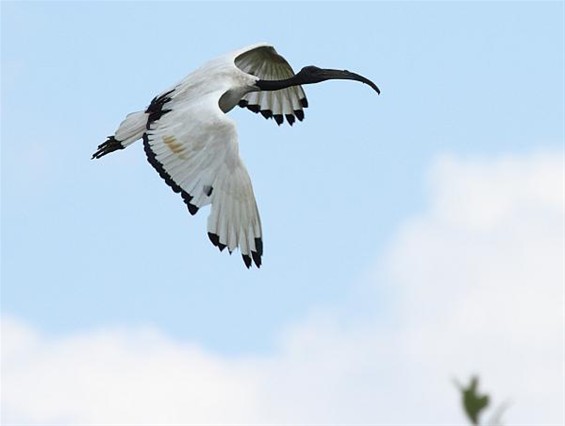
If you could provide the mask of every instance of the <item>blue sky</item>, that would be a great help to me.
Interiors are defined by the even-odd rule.
[[[482,177],[480,164],[507,164],[499,159],[512,158],[527,171],[529,158],[563,158],[563,4],[559,2],[348,2],[326,3],[40,2],[2,2],[2,312],[53,340],[100,330],[154,328],[176,342],[189,342],[218,357],[276,357],[281,351],[281,338],[319,315],[349,330],[367,321],[390,333],[408,320],[399,309],[407,293],[389,284],[386,264],[404,231],[433,207],[452,176],[469,167],[469,176]],[[270,42],[297,69],[307,65],[349,69],[373,79],[383,91],[378,97],[364,85],[347,82],[331,82],[305,87],[310,104],[305,121],[289,128],[239,109],[229,114],[239,123],[240,151],[251,176],[263,223],[265,254],[261,270],[245,270],[239,255],[219,254],[205,236],[207,210],[190,217],[180,199],[163,182],[147,162],[140,144],[93,162],[90,156],[128,113],[145,107],[154,96],[212,57],[261,41]],[[466,194],[454,183],[448,206],[467,202]],[[449,304],[447,294],[430,289],[432,303]],[[427,255],[434,249],[423,245],[415,257]],[[439,259],[436,268],[450,268]]]

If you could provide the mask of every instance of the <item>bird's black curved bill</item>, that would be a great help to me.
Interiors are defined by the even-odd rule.
[[[378,93],[376,94],[380,94],[380,90],[376,84],[367,78],[361,75],[345,70],[323,69],[322,72],[324,79],[331,79],[354,80],[359,81],[363,83],[368,85]]]

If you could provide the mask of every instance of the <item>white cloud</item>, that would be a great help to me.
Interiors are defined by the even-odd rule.
[[[513,403],[506,414],[507,423],[534,424],[563,424],[563,257],[563,161],[556,152],[528,156],[469,161],[450,157],[440,158],[430,172],[430,205],[422,214],[402,224],[374,271],[368,284],[391,297],[388,318],[378,312],[356,320],[355,304],[368,303],[358,299],[326,312],[313,313],[311,317],[281,333],[278,350],[272,356],[232,358],[216,355],[194,345],[175,341],[155,329],[100,330],[62,338],[44,336],[14,319],[4,317],[2,332],[2,413],[4,421],[67,424],[291,423],[464,424],[451,378],[467,379],[474,372],[481,374],[484,389],[492,392],[495,402],[510,399]]]
[[[33,332],[13,319],[4,318],[2,331],[3,349],[3,420],[37,423],[68,424],[85,423],[142,424],[149,423],[164,424],[182,421],[199,422],[219,422],[227,419],[222,410],[234,418],[246,418],[257,409],[251,404],[256,398],[256,372],[248,369],[236,360],[221,359],[194,346],[175,342],[153,329],[129,330],[101,330],[61,339],[52,339],[35,336]]]

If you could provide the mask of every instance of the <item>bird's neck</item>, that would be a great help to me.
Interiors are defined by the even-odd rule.
[[[289,87],[296,86],[309,83],[299,73],[290,78],[282,80],[258,80],[255,84],[260,90],[265,91],[274,91],[284,89]]]

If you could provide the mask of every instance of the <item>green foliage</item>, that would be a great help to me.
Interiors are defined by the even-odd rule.
[[[462,403],[466,415],[472,424],[477,426],[481,425],[480,418],[490,403],[490,396],[487,394],[482,394],[478,392],[479,380],[477,376],[472,376],[469,384],[467,387],[463,386],[456,381],[453,381],[461,393]],[[491,412],[490,420],[483,424],[486,426],[502,426],[502,416],[509,404],[508,400],[500,405]]]
[[[462,394],[462,400],[464,409],[468,417],[471,421],[473,425],[479,425],[479,416],[488,405],[489,403],[489,396],[486,394],[481,395],[478,391],[478,376],[473,376],[468,387],[459,387]]]

